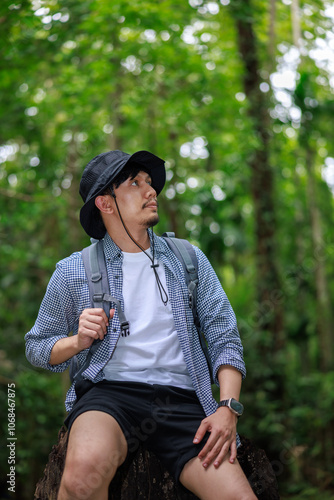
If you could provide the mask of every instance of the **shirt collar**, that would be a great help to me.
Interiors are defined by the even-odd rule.
[[[112,260],[118,258],[122,256],[122,252],[121,250],[112,239],[107,232],[104,237],[104,250],[106,258]],[[159,255],[166,253],[166,245],[163,240],[163,239],[155,235],[153,231],[149,230],[148,232],[150,240],[150,247],[152,255],[153,253],[153,245],[154,243],[155,253],[156,257],[159,258]]]
[[[104,251],[105,255],[108,260],[113,260],[122,256],[122,252],[121,250],[112,239],[106,231],[106,233],[104,237]]]

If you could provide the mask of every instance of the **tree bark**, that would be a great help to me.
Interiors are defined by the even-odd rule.
[[[70,184],[68,189],[63,191],[63,196],[66,200],[68,205],[68,234],[67,239],[69,246],[69,251],[74,253],[78,248],[78,242],[82,241],[83,232],[79,222],[79,218],[78,216],[81,205],[79,195],[78,197],[81,174],[77,141],[76,136],[76,129],[72,129],[72,139],[69,144],[66,161],[66,174],[70,176]]]
[[[140,447],[134,457],[127,459],[119,469],[109,488],[109,500],[198,500],[197,497],[176,482],[154,454]],[[238,450],[238,460],[259,500],[279,500],[278,487],[274,471],[264,451],[254,447],[249,440],[241,437],[242,443]],[[53,446],[43,476],[38,483],[35,491],[34,500],[56,500],[64,466],[67,446],[67,432],[63,426],[59,433],[57,445]]]
[[[333,320],[331,302],[323,252],[324,248],[324,242],[321,215],[319,210],[316,189],[317,179],[314,170],[316,151],[315,147],[312,143],[312,134],[314,125],[312,123],[313,115],[307,107],[305,103],[307,98],[314,98],[310,75],[307,71],[304,71],[301,78],[295,93],[295,100],[302,111],[302,125],[300,132],[299,140],[301,147],[305,152],[305,163],[307,174],[306,186],[307,196],[307,200],[310,216],[314,268],[312,270],[314,273],[317,303],[317,323],[320,346],[320,367],[322,371],[328,371],[334,368],[334,360],[333,345],[334,341]],[[291,8],[292,18],[292,28],[294,45],[299,49],[302,47],[302,41],[299,0],[292,0]],[[322,110],[320,104],[317,111],[318,119],[321,118]],[[299,67],[303,69],[303,64],[304,60],[302,59]]]
[[[318,207],[316,193],[316,179],[314,173],[314,152],[309,144],[306,144],[306,157],[305,161],[307,173],[307,198],[309,206],[311,224],[311,228],[313,252],[314,271],[317,301],[317,315],[318,331],[320,343],[320,368],[324,371],[328,371],[332,369],[334,364],[333,347],[334,337],[332,325],[331,302],[329,292],[323,253],[324,247],[324,242],[320,212]]]
[[[276,21],[276,0],[270,0],[270,12],[269,35],[269,44],[268,51],[269,59],[268,70],[269,74],[273,72],[275,67],[276,37],[275,27]]]
[[[251,190],[255,214],[256,252],[257,262],[257,284],[259,308],[257,322],[257,326],[262,330],[268,330],[272,333],[275,340],[274,348],[277,352],[283,345],[283,312],[280,297],[281,288],[276,265],[275,246],[275,235],[276,223],[274,209],[273,171],[269,159],[270,120],[266,95],[260,89],[259,60],[257,52],[257,42],[253,27],[253,12],[250,0],[236,0],[230,4],[231,12],[236,24],[239,50],[244,66],[243,87],[248,100],[248,113],[252,121],[254,134],[258,142],[248,160],[248,164],[251,171]]]
[[[291,7],[292,26],[293,42],[295,46],[300,50],[302,37],[301,33],[300,14],[299,0],[292,0]]]

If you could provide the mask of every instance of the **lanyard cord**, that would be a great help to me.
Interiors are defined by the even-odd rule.
[[[160,263],[154,264],[155,254],[155,249],[153,231],[151,227],[152,237],[152,250],[153,258],[147,253],[139,243],[135,241],[135,240],[130,233],[125,224],[121,215],[115,195],[113,195],[118,213],[123,226],[127,234],[136,246],[149,258],[152,263],[151,268],[153,269],[155,276],[160,296],[165,307],[168,302],[168,297],[167,293],[162,284],[160,278],[156,269]]]

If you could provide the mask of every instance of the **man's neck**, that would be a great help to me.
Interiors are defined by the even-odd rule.
[[[121,228],[124,230],[116,231],[108,231],[109,236],[122,251],[129,253],[137,253],[141,251],[141,250],[131,239],[126,232],[124,228]],[[133,239],[146,251],[150,246],[150,240],[147,229],[142,228],[144,229],[136,231],[130,233]]]

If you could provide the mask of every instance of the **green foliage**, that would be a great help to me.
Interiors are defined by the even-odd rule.
[[[327,299],[325,310],[332,313],[334,292],[333,194],[329,185],[331,160],[334,156],[332,136],[333,111],[332,78],[329,63],[315,61],[315,48],[326,42],[333,24],[322,1],[300,2],[304,53],[297,63],[296,86],[283,90],[290,104],[283,104],[271,78],[293,57],[290,2],[276,2],[274,33],[270,31],[270,2],[238,0],[218,3],[201,0],[145,2],[97,0],[66,0],[23,1],[17,4],[3,0],[0,7],[1,71],[0,176],[0,382],[16,381],[19,488],[22,499],[32,497],[33,486],[41,472],[62,420],[66,378],[30,369],[24,355],[24,335],[33,325],[50,276],[57,261],[89,243],[77,220],[81,203],[77,190],[83,167],[95,154],[112,149],[135,150],[148,149],[166,159],[168,183],[160,201],[161,221],[156,232],[171,230],[199,245],[212,261],[237,315],[248,373],[241,396],[247,410],[239,425],[241,432],[266,450],[274,464],[281,490],[292,498],[327,498],[326,489],[332,488],[333,438],[333,366],[324,370],[323,293]],[[257,292],[260,286],[256,268],[257,232],[249,162],[264,142],[254,130],[255,118],[249,112],[251,105],[244,93],[244,81],[247,71],[239,53],[237,21],[251,22],[255,33],[260,85],[268,108],[267,132],[270,165],[274,178],[274,253],[281,283],[268,291],[268,300],[258,303]],[[284,343],[279,343],[265,321],[280,306],[284,312]],[[2,408],[6,407],[6,390],[0,395]],[[6,450],[1,449],[0,462],[6,464]],[[322,275],[325,286],[319,289]],[[263,201],[269,193],[261,192]]]
[[[16,376],[8,384],[15,384],[15,425],[16,447],[15,451],[16,483],[16,493],[18,498],[29,500],[36,484],[40,477],[48,458],[52,445],[56,443],[58,431],[64,419],[63,400],[64,395],[60,375],[53,377],[43,371],[31,370],[21,366],[15,368]],[[1,447],[0,458],[2,466],[2,478],[4,479],[9,471],[7,466],[8,452],[7,447]],[[1,420],[2,435],[8,437],[7,416],[3,413]],[[2,410],[7,408],[7,390],[0,393]]]

